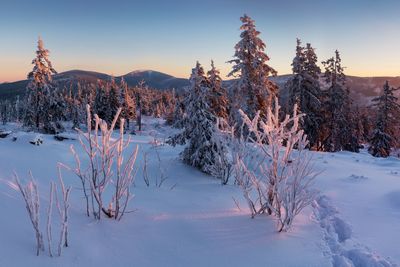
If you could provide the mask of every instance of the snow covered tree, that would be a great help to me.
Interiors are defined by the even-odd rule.
[[[114,118],[118,110],[121,106],[122,105],[121,100],[121,95],[120,88],[116,83],[114,77],[113,77],[109,85],[109,91],[108,102],[109,114],[110,118]],[[119,128],[119,122],[117,119],[116,128]],[[109,123],[112,121],[106,121]]]
[[[188,143],[181,155],[184,162],[199,169],[204,172],[223,179],[224,170],[229,166],[226,156],[226,148],[222,142],[218,135],[217,123],[217,119],[212,113],[208,102],[210,91],[205,73],[201,65],[197,62],[196,66],[192,71],[190,79],[190,89],[186,101],[187,119],[185,123],[183,132],[171,138],[169,142],[171,145]]]
[[[358,141],[351,138],[355,126],[350,123],[351,109],[351,102],[349,89],[346,85],[346,77],[343,71],[344,69],[341,64],[341,60],[339,52],[336,49],[335,56],[323,62],[322,62],[325,68],[324,78],[328,88],[325,93],[324,114],[324,136],[322,142],[322,149],[326,151],[332,151],[330,152],[339,151],[351,147],[358,147]]]
[[[185,107],[184,103],[181,99],[177,98],[176,99],[172,120],[173,122],[173,127],[180,129],[184,127],[186,118],[187,118],[185,112]]]
[[[228,109],[229,103],[226,90],[222,85],[222,81],[219,70],[216,69],[212,60],[211,62],[211,70],[209,70],[207,74],[208,76],[208,80],[210,91],[209,96],[209,100],[211,111],[215,116],[220,118],[227,119],[228,117]]]
[[[54,134],[58,133],[64,129],[60,121],[66,119],[65,112],[67,106],[63,94],[56,88],[54,88],[51,93],[48,97],[47,116],[44,122],[43,128],[46,133]]]
[[[369,151],[373,156],[378,157],[389,157],[392,147],[394,143],[395,126],[399,122],[397,121],[400,116],[400,106],[398,103],[398,98],[394,96],[395,89],[390,86],[388,80],[384,85],[382,95],[373,99],[374,105],[377,109],[377,116],[375,126],[372,137],[370,141],[371,145]]]
[[[245,15],[240,18],[243,23],[241,27],[241,40],[236,44],[235,49],[234,59],[227,62],[234,64],[232,70],[227,77],[237,77],[238,79],[233,86],[234,98],[233,108],[236,110],[240,108],[244,110],[252,118],[259,109],[263,117],[267,114],[267,109],[271,104],[273,98],[277,95],[278,91],[277,85],[267,78],[271,75],[275,76],[278,73],[271,67],[267,63],[270,59],[265,52],[266,44],[259,38],[260,32],[256,30],[255,23],[249,16]],[[241,117],[236,115],[235,121],[241,121]]]
[[[51,75],[57,73],[48,58],[49,54],[49,50],[45,49],[41,38],[39,38],[36,54],[36,58],[31,62],[34,66],[32,71],[28,75],[29,82],[27,87],[26,98],[26,109],[24,123],[27,126],[33,126],[40,130],[41,127],[47,119],[50,97],[53,88],[54,88]]]
[[[7,124],[6,123],[11,121],[11,114],[13,113],[12,106],[10,102],[11,101],[5,100],[4,101],[0,101],[0,117],[3,125]]]
[[[72,98],[70,101],[71,105],[71,117],[73,125],[72,127],[73,129],[80,128],[81,118],[81,108],[80,110],[81,105],[80,101],[76,98]]]
[[[109,88],[108,84],[101,83],[99,82],[96,88],[96,90],[94,102],[94,112],[101,118],[108,123],[112,122],[113,117],[111,115],[111,111],[109,107]]]
[[[18,95],[14,104],[15,114],[16,122],[20,122],[22,113],[22,108],[20,98]]]
[[[321,71],[317,64],[317,57],[314,48],[308,43],[306,47],[302,47],[300,39],[297,39],[296,54],[292,64],[293,76],[286,84],[285,86],[289,93],[289,97],[288,110],[292,110],[296,104],[299,112],[305,115],[300,122],[300,127],[304,130],[308,137],[310,147],[315,147],[318,141],[320,124],[322,120],[321,111],[322,92],[320,87],[319,78]]]
[[[130,121],[134,119],[135,117],[135,113],[136,105],[134,99],[130,94],[127,83],[126,83],[124,79],[122,78],[120,86],[121,90],[121,98],[120,100],[122,109],[121,113],[121,117],[125,119],[126,121],[126,127],[129,131],[130,125]]]

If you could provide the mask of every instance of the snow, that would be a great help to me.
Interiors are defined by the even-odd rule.
[[[346,152],[328,153],[313,152],[313,157],[316,168],[322,171],[316,181],[316,187],[321,191],[318,199],[298,216],[290,233],[276,233],[276,223],[271,217],[261,216],[251,219],[240,189],[232,184],[224,186],[217,180],[183,164],[178,157],[183,148],[164,145],[164,138],[175,131],[163,125],[159,119],[144,118],[144,130],[132,136],[132,147],[138,143],[140,150],[137,162],[139,167],[133,192],[135,196],[129,207],[130,212],[119,222],[103,218],[100,222],[85,216],[85,209],[80,189],[80,181],[71,172],[63,171],[64,180],[67,185],[72,185],[69,231],[70,247],[65,248],[61,257],[49,258],[47,251],[38,257],[35,254],[35,238],[21,197],[15,189],[9,186],[13,171],[17,172],[22,180],[26,179],[30,169],[38,182],[42,208],[41,227],[45,228],[45,212],[48,202],[49,182],[57,179],[57,162],[73,165],[73,159],[68,147],[73,143],[80,154],[78,140],[56,141],[52,135],[41,135],[43,142],[39,147],[29,144],[38,134],[23,132],[14,127],[12,135],[0,140],[0,206],[2,213],[0,226],[0,266],[211,266],[396,266],[400,261],[400,251],[397,244],[400,239],[400,161],[396,158],[374,158],[364,151],[358,154]],[[150,187],[146,186],[142,178],[143,153],[148,152],[149,163]],[[160,154],[163,169],[168,178],[160,188],[155,186],[155,177],[160,174],[156,152]],[[64,135],[76,139],[74,132]],[[54,229],[54,235],[58,237],[58,225]]]

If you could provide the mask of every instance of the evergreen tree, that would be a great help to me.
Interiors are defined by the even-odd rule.
[[[176,99],[173,115],[173,120],[172,118],[173,123],[173,127],[178,128],[180,129],[184,127],[187,117],[185,113],[185,107],[184,103],[181,99],[177,98]]]
[[[398,119],[400,115],[400,106],[397,102],[398,98],[394,96],[394,88],[390,87],[388,81],[384,85],[382,95],[373,99],[374,105],[377,109],[377,117],[374,130],[373,135],[370,142],[371,144],[369,151],[373,156],[378,157],[388,157],[390,154],[391,148],[394,144],[395,128]]]
[[[227,77],[239,77],[233,88],[235,102],[232,107],[236,110],[240,108],[252,118],[259,109],[263,117],[266,115],[267,107],[272,104],[272,99],[278,94],[278,88],[276,84],[269,80],[268,75],[277,75],[277,72],[267,64],[270,59],[265,52],[266,44],[259,38],[260,32],[256,30],[254,22],[249,16],[245,15],[241,18],[242,23],[241,30],[241,40],[236,44],[235,49],[234,59],[228,62],[234,64],[232,70]],[[241,118],[233,118],[237,121],[241,121]]]
[[[54,87],[52,83],[52,75],[57,73],[48,58],[49,54],[49,50],[45,49],[41,38],[39,37],[35,60],[34,58],[32,62],[34,66],[32,71],[28,75],[29,82],[27,87],[26,100],[26,109],[24,123],[27,126],[35,126],[38,130],[45,123],[48,118],[48,111],[50,103],[50,98],[51,92]]]
[[[190,90],[186,101],[187,105],[187,119],[182,133],[173,137],[170,141],[172,144],[189,142],[188,143],[181,155],[184,162],[199,169],[204,172],[218,177],[223,178],[224,169],[228,167],[228,162],[226,156],[226,149],[224,145],[217,135],[216,117],[212,113],[208,102],[208,98],[210,89],[207,87],[208,83],[203,69],[197,61],[196,67],[192,71],[190,79]]]
[[[19,96],[19,94],[16,99],[14,107],[15,111],[15,114],[16,122],[20,122],[21,116],[21,109],[22,111],[21,102]]]
[[[363,133],[362,137],[361,139],[364,143],[369,141],[370,139],[372,129],[371,124],[371,119],[369,115],[370,113],[371,115],[371,109],[372,108],[368,107],[362,112],[361,113],[361,118],[360,120],[362,125]]]
[[[300,126],[307,135],[310,147],[316,147],[319,137],[319,129],[322,121],[321,112],[322,92],[320,87],[319,78],[321,71],[317,64],[317,57],[314,50],[309,43],[304,47],[301,46],[301,41],[297,38],[296,54],[292,64],[293,77],[284,85],[289,92],[289,97],[288,110],[293,112],[294,105],[297,104],[298,112],[305,115],[300,122]]]
[[[48,99],[47,116],[46,120],[44,122],[43,128],[46,133],[49,133],[54,134],[58,133],[64,129],[60,121],[66,119],[65,112],[66,108],[67,108],[65,100],[63,94],[56,88],[55,87],[49,96],[48,94]]]
[[[357,140],[352,139],[352,134],[354,125],[351,124],[351,101],[349,91],[346,85],[346,77],[344,73],[339,52],[336,49],[335,56],[326,61],[322,62],[325,68],[324,78],[327,85],[329,86],[325,94],[326,99],[324,104],[325,108],[324,113],[324,135],[322,143],[323,149],[330,152],[339,151],[350,147],[358,147]]]
[[[215,116],[220,118],[227,119],[228,117],[228,111],[229,101],[228,101],[226,89],[222,87],[222,81],[219,70],[216,69],[212,60],[211,62],[211,70],[207,72],[210,91],[209,101],[210,105],[211,111]]]
[[[111,111],[109,107],[109,85],[107,84],[101,83],[99,82],[96,88],[95,96],[94,101],[94,112],[101,118],[109,124],[112,120]]]
[[[71,109],[72,121],[73,125],[72,127],[73,129],[80,128],[81,118],[81,109],[80,111],[81,104],[77,98],[72,98],[71,102]]]
[[[8,100],[5,100],[0,102],[0,117],[3,125],[10,121],[11,110],[10,109],[10,104]]]
[[[118,110],[121,106],[121,97],[120,88],[116,83],[114,78],[113,77],[109,85],[108,105],[109,109],[109,119],[108,123],[111,123],[113,119],[117,113]],[[117,128],[119,128],[119,120],[117,120],[116,127]]]
[[[128,86],[124,79],[122,78],[120,87],[121,89],[121,98],[120,100],[122,109],[121,113],[121,117],[123,117],[126,121],[126,127],[129,131],[130,125],[130,121],[134,119],[135,117],[135,112],[136,106],[133,96],[132,98],[129,92],[128,87]]]

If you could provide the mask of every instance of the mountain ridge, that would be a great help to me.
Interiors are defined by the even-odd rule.
[[[77,69],[73,69],[54,75],[54,80],[62,86],[70,83],[74,83],[81,81],[95,83],[99,80],[105,81],[109,81],[113,78],[119,83],[123,78],[129,86],[136,86],[139,82],[144,81],[149,87],[160,90],[165,90],[174,88],[179,92],[189,85],[189,80],[184,78],[179,78],[159,71],[151,70],[135,70],[120,76],[114,76],[104,73],[93,71],[89,71]],[[385,76],[369,77],[347,76],[347,82],[353,96],[358,104],[363,105],[369,104],[371,99],[376,96],[381,92],[384,83],[387,79],[393,87],[400,87],[400,76]],[[23,96],[25,92],[28,80],[20,80],[20,81],[0,83],[0,99],[14,98],[18,95]],[[277,83],[281,91],[283,97],[289,93],[284,90],[284,83],[290,78],[291,74],[275,76],[270,79]],[[224,85],[229,85],[234,80],[224,80]]]

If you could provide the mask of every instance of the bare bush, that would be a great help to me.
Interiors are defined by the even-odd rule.
[[[30,172],[30,181],[26,185],[22,185],[17,174],[14,174],[14,179],[17,186],[25,202],[27,211],[31,222],[35,232],[36,242],[36,254],[39,255],[40,251],[44,251],[43,235],[40,229],[40,223],[39,225],[40,217],[40,201],[38,188],[37,183],[33,178],[32,174]]]
[[[94,115],[94,129],[92,126],[92,120],[90,106],[87,104],[87,133],[77,129],[81,146],[85,153],[89,165],[85,170],[82,166],[79,154],[76,151],[72,145],[70,150],[74,156],[75,164],[74,168],[62,165],[76,174],[81,181],[86,202],[86,212],[89,217],[91,208],[93,216],[97,219],[100,219],[102,213],[108,217],[120,220],[124,214],[129,201],[133,197],[129,187],[133,184],[135,175],[134,168],[138,150],[137,145],[125,162],[123,155],[130,143],[130,137],[124,141],[124,131],[123,131],[125,120],[121,118],[119,137],[115,140],[112,139],[112,134],[122,109],[118,110],[110,126],[96,115]],[[114,188],[111,194],[112,196],[108,203],[108,209],[105,204],[104,193],[110,184],[114,184]]]
[[[158,166],[158,176],[157,174],[155,183],[156,187],[161,187],[162,185],[168,178],[166,174],[166,172],[162,165],[162,162],[160,154],[157,147],[154,148],[156,153]]]
[[[61,256],[62,250],[62,246],[67,247],[69,246],[68,241],[68,218],[69,218],[68,214],[70,205],[69,202],[69,198],[72,187],[70,187],[66,188],[61,174],[61,169],[59,165],[58,168],[58,175],[61,191],[61,202],[58,197],[58,192],[55,186],[54,188],[56,200],[56,204],[58,212],[60,217],[61,223],[61,228],[59,241],[58,246],[58,256]]]
[[[289,230],[295,217],[300,213],[302,209],[310,204],[314,198],[316,193],[311,187],[317,174],[313,169],[310,156],[305,149],[308,143],[304,131],[299,129],[299,121],[302,116],[298,114],[296,105],[292,116],[287,115],[282,122],[279,118],[280,106],[275,98],[275,110],[269,108],[266,119],[262,119],[259,111],[252,120],[240,110],[244,123],[250,133],[246,140],[241,139],[240,145],[235,154],[235,167],[237,180],[243,191],[250,208],[253,217],[257,214],[266,213],[275,215],[278,220],[278,232]],[[258,160],[253,159],[255,153]]]
[[[162,165],[162,162],[160,154],[157,146],[153,146],[152,148],[154,149],[156,155],[157,161],[157,165],[158,171],[152,175],[150,175],[149,170],[149,154],[148,152],[144,152],[143,161],[143,166],[142,173],[143,179],[147,187],[149,187],[151,183],[152,180],[154,180],[154,185],[157,187],[161,187],[162,185],[168,178],[166,174],[166,171]]]
[[[62,244],[68,246],[67,240],[68,230],[67,232],[69,201],[69,195],[72,188],[70,187],[66,189],[63,182],[60,171],[59,172],[59,182],[61,187],[62,201],[62,207],[60,204],[56,187],[56,183],[50,181],[49,202],[47,210],[47,214],[46,231],[48,251],[50,257],[53,257],[53,240],[52,231],[53,225],[52,216],[53,218],[52,212],[55,198],[55,203],[59,211],[61,225],[58,252],[58,256],[61,256]],[[30,180],[25,186],[21,184],[18,175],[14,174],[15,184],[11,183],[10,185],[16,188],[21,194],[25,202],[27,211],[35,232],[36,242],[36,247],[37,255],[45,249],[42,232],[40,229],[40,221],[39,223],[40,215],[40,196],[37,183],[30,172]]]

